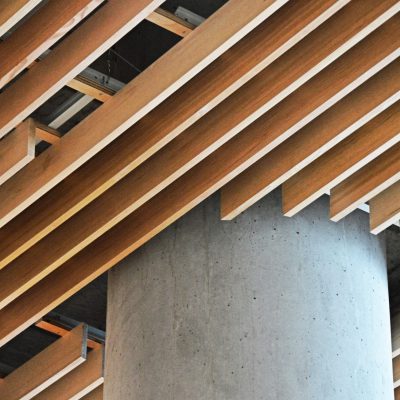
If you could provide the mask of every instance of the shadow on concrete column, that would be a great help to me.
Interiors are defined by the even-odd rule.
[[[329,221],[327,197],[320,200],[292,219],[282,216],[280,194],[276,191],[231,222],[220,222],[219,217],[219,200],[217,196],[208,200],[126,259],[109,274],[105,400],[386,400],[393,399],[389,310],[384,239],[368,234],[368,216],[362,212],[355,212],[338,225]]]

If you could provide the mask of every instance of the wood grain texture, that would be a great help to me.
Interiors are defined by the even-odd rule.
[[[132,127],[102,151],[0,230],[0,240],[5,244],[0,249],[0,268],[10,262],[106,190],[125,176],[197,120],[206,112],[216,106],[240,86],[249,81],[253,76],[299,40],[337,9],[341,4],[328,1],[313,3],[311,9],[308,0],[302,0],[284,6],[232,48],[138,123]],[[285,29],[281,29],[281,18],[287,21]],[[254,97],[251,88],[246,91],[249,97]],[[286,77],[280,87],[285,87]],[[312,53],[313,49],[309,47],[308,54]]]
[[[254,158],[270,145],[269,138],[264,129],[255,140],[248,140],[247,134],[240,140],[241,134],[213,153],[157,195],[112,228],[19,297],[0,311],[0,321],[8,321],[8,323],[0,326],[0,342],[5,343],[31,323],[38,319],[101,274],[107,270],[218,189],[242,171],[245,164],[250,165]],[[327,97],[320,98],[319,101],[325,101],[338,90],[338,86],[332,87],[333,71],[340,71],[351,80],[348,76],[350,69],[342,64],[343,58],[333,64],[300,89],[308,93],[308,105],[298,93],[283,101],[278,109],[282,112],[281,117],[292,114],[282,111],[282,104],[285,102],[297,110],[298,99],[302,99],[302,113],[312,112],[315,106],[313,93],[320,93]],[[384,46],[373,46],[369,40],[377,40],[381,44],[380,32],[369,37],[352,50],[347,62],[355,64],[359,63],[367,69],[366,60],[360,55],[368,53],[369,57],[374,58],[373,52],[365,49],[374,49],[382,56],[381,51],[392,51]],[[297,114],[296,118],[304,118],[304,114]],[[361,72],[354,66],[354,71]]]
[[[396,144],[380,156],[362,168],[331,190],[331,197],[330,216],[333,221],[337,222],[354,210],[360,205],[368,201],[395,183],[400,179],[400,144]]]
[[[398,78],[400,71],[400,61],[395,61],[375,76],[366,82],[318,117],[242,173],[226,185],[221,191],[221,217],[225,220],[229,220],[235,217],[297,173],[334,146],[395,102],[400,96],[400,82]],[[302,190],[307,191],[308,187],[301,187]]]
[[[151,12],[161,4],[163,0],[116,0],[108,2],[60,43],[46,58],[31,68],[7,90],[0,94],[0,136],[1,138],[70,81],[84,69],[140,22]]]
[[[36,327],[59,336],[64,336],[70,332],[70,331],[64,328],[43,320],[42,320],[35,323]],[[101,344],[92,340],[88,338],[86,342],[89,349],[95,349],[100,348]]]
[[[65,336],[58,340],[24,364],[5,378],[0,384],[0,398],[10,400],[26,400],[31,399],[70,372],[81,364],[86,361],[86,348],[87,326],[81,325],[71,331]]]
[[[147,20],[165,29],[178,35],[178,36],[185,37],[195,29],[195,26],[167,11],[160,8],[157,9],[147,17]]]
[[[371,233],[378,234],[391,225],[400,221],[400,182],[397,182],[390,187],[371,199],[369,203],[370,207],[370,221]]]
[[[91,392],[85,396],[84,395],[83,400],[103,400],[103,384],[96,389]]]
[[[55,144],[59,142],[61,138],[61,134],[56,130],[35,121],[35,134],[36,138],[48,142],[46,143]]]
[[[393,366],[393,376],[394,388],[396,388],[400,386],[400,355],[392,360]]]
[[[2,36],[24,17],[39,4],[42,0],[0,0],[0,36]]]
[[[0,65],[0,88],[9,82],[32,63],[37,58],[59,40],[77,24],[81,21],[105,0],[72,0],[61,2],[57,0],[51,0],[40,9],[10,36],[4,41],[0,43],[0,59],[4,61]]]
[[[103,365],[104,361],[104,348],[103,346],[95,350],[90,351],[87,356],[87,360],[82,364],[40,393],[35,398],[35,400],[77,400],[82,398],[89,393],[99,387],[104,383]]]
[[[271,75],[268,68],[219,106],[209,113],[188,131],[176,139],[146,163],[108,191],[26,252],[12,262],[0,272],[0,280],[9,283],[0,288],[0,308],[5,306],[97,238],[148,200],[225,142],[243,127],[243,121],[256,117],[263,106],[261,99],[268,99],[273,91],[254,90],[266,85],[264,78],[270,82]],[[268,119],[268,125],[272,132],[281,132],[288,122],[295,125],[302,123],[303,119],[314,113],[316,107],[324,103],[329,104],[332,97],[347,89],[347,85],[356,86],[355,82],[369,70],[380,58],[376,59],[372,52],[366,53],[365,48],[371,46],[370,40],[383,39],[378,31],[378,35],[367,37],[360,47],[356,47],[324,71],[308,85],[301,87],[293,98],[289,97],[287,102],[283,102],[274,115],[276,126]],[[316,103],[314,94],[317,87],[321,93],[320,103]],[[296,53],[309,58],[307,52],[296,49]],[[389,45],[382,47],[384,54],[391,51]],[[287,75],[282,71],[283,82],[287,82]],[[246,145],[254,148],[254,141]],[[278,76],[274,75],[274,81],[279,82]],[[303,104],[302,109],[297,108],[299,103]],[[292,119],[288,119],[286,115],[292,115]],[[360,49],[365,56],[361,58]],[[253,94],[259,93],[260,99]],[[263,126],[262,135],[266,131]],[[386,27],[381,32],[386,32]],[[30,266],[28,271],[26,265]]]
[[[29,119],[20,124],[16,129],[0,141],[0,185],[10,178],[20,170],[32,160],[35,158],[35,126],[33,120]]]
[[[400,102],[398,102],[383,112],[353,134],[284,183],[283,188],[283,211],[286,216],[292,216],[350,176],[394,145],[400,141]],[[400,61],[397,76],[397,82],[400,75]]]
[[[52,146],[6,185],[0,188],[0,218],[3,225],[74,171],[155,107],[258,25],[287,0],[256,0],[250,9],[246,0],[231,0],[222,7],[189,36],[181,41],[108,101],[73,128],[69,132],[57,146]],[[136,21],[141,9],[147,12],[159,2],[147,0],[147,8],[137,0],[128,9],[136,9]],[[124,3],[128,0],[118,0],[108,3],[82,26],[95,20],[108,5]],[[43,61],[30,70],[26,75],[44,63],[72,37],[78,30],[72,34]],[[119,14],[127,16],[126,8]],[[22,81],[23,77],[13,85],[15,94],[15,85]],[[3,109],[0,109],[0,120],[1,122]],[[109,38],[102,46],[110,43]],[[95,21],[97,27],[102,25]],[[25,92],[24,101],[28,97]]]

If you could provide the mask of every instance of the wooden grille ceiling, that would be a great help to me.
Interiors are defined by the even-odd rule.
[[[0,43],[0,58],[8,60],[0,68],[0,84],[5,87],[0,96],[0,273],[0,346],[7,342],[220,188],[222,219],[231,219],[279,186],[283,187],[283,212],[291,217],[325,193],[331,193],[331,219],[338,221],[365,202],[370,203],[371,231],[376,234],[400,219],[400,14],[400,0],[251,0],[230,0],[196,29],[159,9],[162,0],[73,0],[66,2],[51,0]],[[146,17],[183,37],[180,42],[115,94],[89,82],[78,74]],[[101,101],[102,105],[62,137],[58,132],[29,118],[30,114],[66,84]],[[10,29],[9,22],[15,23],[39,2],[16,0],[11,18],[0,6],[0,32]],[[53,145],[34,158],[34,138],[44,139]],[[61,41],[43,60],[37,60],[40,55],[87,16],[86,20]],[[34,34],[39,24],[45,28]]]

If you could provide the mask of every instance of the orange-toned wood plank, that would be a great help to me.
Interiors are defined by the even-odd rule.
[[[392,360],[393,366],[393,377],[394,387],[395,389],[400,386],[400,355]]]
[[[347,215],[354,210],[360,205],[368,201],[395,183],[400,179],[400,143],[396,145],[368,164],[331,190],[331,200],[330,215],[332,220],[336,222]]]
[[[147,20],[157,25],[182,37],[186,36],[194,30],[195,26],[191,24],[169,12],[160,8],[157,9],[147,17]]]
[[[40,0],[0,0],[0,36],[2,36],[9,30],[25,16],[35,7],[42,1]]]
[[[103,400],[103,384],[96,389],[91,392],[84,397],[83,396],[83,400]]]
[[[10,304],[0,311],[0,320],[8,321],[7,325],[0,325],[0,344],[8,341],[27,326],[55,307],[88,283],[107,270],[218,189],[239,173],[245,164],[251,163],[255,153],[251,153],[252,148],[240,145],[248,143],[256,143],[260,147],[253,150],[260,153],[264,146],[268,146],[269,142],[264,129],[257,138],[264,138],[264,142],[256,141],[247,141],[247,136],[240,140],[234,139],[234,145],[224,146],[217,152],[212,154],[188,172],[107,232],[73,257]],[[329,96],[333,93],[327,93],[319,86],[309,86],[310,94],[317,92]],[[332,70],[327,70],[326,75],[319,77],[327,86],[328,90],[331,86],[331,82],[325,80],[331,75]],[[293,108],[298,102],[299,98],[293,97]],[[347,75],[350,71],[343,67],[343,73]],[[364,64],[364,60],[359,59],[360,64]],[[381,43],[379,36],[374,37]],[[376,50],[380,46],[372,46]],[[364,48],[361,54],[365,54]]]
[[[35,324],[35,326],[41,329],[59,336],[64,336],[70,331],[64,328],[58,326],[46,321],[42,320]],[[95,349],[99,348],[101,346],[99,343],[92,340],[88,338],[87,340],[87,344],[88,348]]]
[[[238,91],[190,129],[172,142],[164,149],[156,154],[146,163],[112,188],[22,255],[0,271],[0,280],[9,283],[0,288],[0,307],[3,307],[63,263],[133,211],[225,142],[243,127],[242,121],[251,118],[251,114],[257,114],[263,99],[269,99],[268,94],[254,88],[266,87],[263,77],[271,79],[268,68],[243,88],[249,96],[243,96],[242,90]],[[324,71],[307,85],[300,88],[294,97],[287,98],[266,125],[273,133],[282,132],[283,126],[294,130],[293,126],[306,118],[315,114],[315,109],[322,104],[331,102],[333,97],[347,90],[348,85],[357,86],[357,80],[367,78],[365,72],[374,68],[375,63],[380,63],[381,59],[371,52],[367,53],[364,48],[373,46],[374,40],[382,41],[381,32],[377,31],[378,35],[368,37],[356,47]],[[389,46],[396,44],[379,47],[385,56],[392,51]],[[389,36],[382,42],[393,42],[391,30],[382,29]],[[319,105],[315,100],[316,87],[323,93],[319,99]],[[247,108],[243,109],[244,100],[253,98],[254,105],[249,102]],[[287,82],[288,77],[284,73],[283,82]],[[252,140],[246,144],[254,148]],[[297,108],[299,103],[303,105],[302,109]],[[288,134],[285,129],[281,135]],[[264,134],[265,127],[259,132]],[[26,271],[26,264],[31,267]],[[259,92],[260,98],[254,95]],[[286,86],[282,82],[282,90]],[[350,66],[354,71],[349,72]]]
[[[63,337],[55,342],[9,375],[0,384],[0,398],[10,400],[30,399],[34,397],[77,367],[86,360],[86,348],[87,326],[80,325]]]
[[[352,135],[312,163],[283,184],[283,211],[286,216],[292,216],[353,174],[394,145],[400,141],[400,102],[397,102]],[[400,76],[400,61],[396,79]]]
[[[396,61],[387,67],[302,129],[265,156],[226,185],[221,191],[221,217],[225,220],[229,220],[235,217],[311,163],[316,159],[395,102],[400,96],[400,82],[398,78],[400,71],[400,61]],[[307,191],[309,187],[302,187],[302,190]]]
[[[105,0],[72,0],[61,2],[57,0],[50,0],[10,36],[5,41],[0,43],[0,59],[3,61],[0,64],[0,88],[9,82],[28,66],[45,51],[49,48],[101,4]]]
[[[8,244],[0,252],[4,254],[2,260],[4,266],[24,250],[48,233],[72,214],[123,176],[145,159],[142,153],[148,149],[154,151],[155,144],[149,141],[149,135],[160,134],[156,139],[163,141],[164,135],[170,135],[170,128],[176,129],[176,120],[183,116],[194,115],[184,108],[186,97],[180,95],[203,94],[202,88],[210,84],[211,92],[206,92],[200,99],[207,98],[211,101],[210,93],[215,96],[221,88],[220,84],[235,84],[232,80],[215,80],[215,75],[210,75],[206,70],[200,81],[196,78],[190,83],[199,82],[198,91],[185,89],[177,94],[183,105],[178,115],[173,111],[178,107],[176,102],[170,105],[170,112],[166,112],[165,107],[157,108],[144,123],[139,123],[101,153],[32,206],[35,211],[26,211],[0,231],[1,240]],[[280,100],[283,92],[289,93],[287,86],[294,80],[299,86],[311,68],[317,64],[325,57],[332,59],[332,50],[349,46],[355,36],[359,37],[359,27],[354,28],[353,21],[347,14],[359,16],[360,10],[352,7],[322,31],[324,37],[332,47],[323,48],[320,53],[315,53],[315,46],[319,47],[321,32],[317,33],[303,45],[288,56],[271,70],[261,72],[262,80],[251,82],[232,96],[226,104],[221,104],[215,113],[211,112],[192,129],[187,132],[186,136],[196,138],[195,130],[200,136],[209,135],[204,144],[212,144],[211,139],[218,137],[223,140],[235,133],[244,126],[242,119],[247,117],[247,125],[262,112]],[[246,60],[247,51],[241,53],[241,49],[251,51],[265,46],[268,29],[261,26],[254,37],[250,34],[251,40],[256,39],[261,46],[245,46],[246,40],[237,48],[232,49],[236,57],[242,53]],[[225,65],[229,68],[230,63],[218,64],[219,76],[239,77],[236,66],[232,73],[227,73]],[[382,9],[378,10],[374,7],[374,12],[363,22],[368,25],[381,15]],[[288,13],[284,6],[276,15],[282,12],[291,17],[285,20],[299,23],[294,14]],[[256,66],[269,54],[258,50],[259,57],[255,58]],[[275,85],[270,93],[257,89],[270,83]],[[275,26],[280,27],[281,23],[272,16],[274,23],[274,31],[283,36],[281,30],[275,31]],[[248,108],[242,111],[244,99],[250,99]],[[290,28],[284,40],[289,40],[294,28]],[[274,42],[283,45],[276,36],[272,35]],[[304,11],[308,10],[306,2],[302,6]],[[211,65],[212,71],[216,72],[216,65]],[[56,192],[63,193],[62,201]],[[26,229],[27,225],[32,229],[30,234]],[[376,6],[376,2],[370,2],[372,13],[372,5]],[[292,64],[299,65],[296,69],[292,68]],[[236,115],[234,119],[230,117],[232,112]],[[288,60],[293,61],[285,68]],[[318,8],[320,14],[325,9]],[[143,200],[136,202],[135,208]],[[230,53],[224,54],[224,60]],[[290,11],[297,10],[291,6]],[[157,120],[157,126],[152,124]],[[269,20],[265,22],[267,28]],[[113,166],[114,159],[117,165]]]
[[[104,353],[104,347],[102,346],[97,349],[90,351],[87,356],[87,361],[82,364],[40,393],[35,398],[35,400],[75,400],[80,399],[102,385],[104,381],[103,371]]]
[[[103,87],[101,87],[95,83],[84,78],[80,76],[78,76],[71,81],[66,85],[75,90],[90,96],[102,102],[109,100],[113,96],[114,92]]]
[[[54,129],[37,122],[35,122],[35,134],[37,138],[51,144],[55,144],[59,142],[61,138],[61,134],[56,130]]]
[[[2,225],[27,207],[102,149],[198,73],[225,51],[258,25],[278,8],[284,4],[286,0],[254,0],[251,7],[245,6],[246,0],[231,0],[222,7],[189,36],[180,42],[132,81],[114,96],[70,131],[57,146],[53,146],[45,152],[6,186],[1,188],[0,217]],[[95,18],[110,5],[125,5],[116,19],[121,19],[121,15],[125,17],[134,9],[141,15],[160,2],[147,0],[147,7],[143,7],[142,1],[135,0],[131,6],[126,7],[126,0],[116,1],[106,3],[93,17],[88,20],[80,28],[92,21],[96,21],[96,27],[101,26]],[[46,63],[80,29],[78,29],[66,39],[44,60],[31,69],[25,76]],[[4,108],[0,108],[0,122],[3,116],[15,115],[17,111],[11,106],[10,102],[4,102],[11,107]],[[23,81],[23,77],[14,84],[12,93],[16,93],[15,85]],[[30,102],[25,90],[23,103]],[[64,51],[63,58],[68,54],[68,61],[71,55]],[[91,43],[96,41],[83,40],[84,43]],[[109,38],[104,47],[111,42]],[[91,131],[90,135],[84,134]],[[3,100],[0,94],[0,102]]]
[[[2,184],[35,158],[35,128],[33,120],[29,119],[20,124],[14,131],[0,141],[0,185]]]
[[[145,18],[162,3],[162,0],[114,0],[105,3],[96,13],[89,18],[67,37],[43,60],[31,68],[7,90],[0,94],[0,137],[2,137],[70,81],[105,51]]]
[[[378,234],[391,225],[400,221],[400,182],[397,182],[375,197],[371,199],[369,203],[370,207],[370,221],[371,233]]]

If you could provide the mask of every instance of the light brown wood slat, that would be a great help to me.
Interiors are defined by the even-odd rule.
[[[253,155],[262,151],[262,147],[254,149],[252,154],[252,147],[240,146],[244,144],[256,143],[260,146],[268,146],[269,142],[266,138],[261,145],[258,141],[236,140],[238,137],[233,140],[237,145],[224,146],[217,152],[212,154],[133,213],[45,278],[0,311],[0,343],[5,343],[25,328],[55,307],[137,248],[218,189],[243,170],[243,166],[252,162]],[[313,90],[319,93],[325,90]],[[260,139],[266,135],[264,129],[264,135],[260,135]],[[7,324],[1,324],[1,321],[7,321]],[[327,82],[329,89],[331,83]]]
[[[283,211],[286,216],[292,216],[350,176],[391,147],[400,141],[400,101],[392,106],[349,137],[283,184]],[[397,77],[399,82],[400,71],[399,67]]]
[[[178,35],[178,36],[185,37],[195,29],[195,26],[191,24],[169,12],[160,8],[157,9],[147,17],[147,20],[161,27]]]
[[[42,0],[0,0],[0,36],[2,36],[39,4]]]
[[[0,185],[2,184],[35,158],[35,128],[33,120],[29,119],[20,124],[14,131],[0,141]]]
[[[167,185],[177,178],[237,132],[243,118],[248,118],[247,114],[239,113],[243,108],[243,100],[240,91],[228,99],[228,103],[223,103],[195,125],[131,174],[112,188],[26,252],[16,259],[0,272],[0,281],[8,283],[0,288],[0,308],[2,308],[98,237],[120,221]],[[396,45],[393,41],[393,33],[391,21],[380,30],[369,36],[307,84],[301,87],[294,95],[287,98],[267,120],[267,124],[258,131],[264,136],[266,125],[275,136],[279,131],[283,135],[294,126],[310,116],[316,114],[315,109],[324,104],[331,104],[334,97],[344,96],[348,86],[355,87],[357,80],[361,79],[360,83],[369,75],[365,74],[390,53]],[[250,91],[247,100],[255,93],[265,93],[254,89],[253,81],[243,89]],[[265,87],[264,82],[257,79],[263,76],[267,69],[255,78],[256,86]],[[379,55],[365,51],[374,47]],[[314,95],[317,91],[322,94],[317,102]],[[272,139],[268,146],[273,146],[274,141],[279,141],[280,137]],[[254,141],[247,141],[247,146],[254,148]],[[376,42],[385,43],[389,41],[386,46],[376,46]],[[258,98],[255,105],[261,106]],[[303,104],[302,108],[298,109],[298,104]],[[222,106],[224,113],[219,112]],[[235,148],[235,153],[241,151]],[[398,30],[400,25],[396,24]]]
[[[371,233],[378,234],[391,225],[400,221],[400,182],[397,182],[375,197],[371,199],[369,203],[370,207],[370,221]]]
[[[58,340],[6,377],[0,384],[0,398],[10,400],[27,400],[34,397],[77,367],[86,360],[86,348],[87,326],[80,325],[65,336]]]
[[[398,78],[400,71],[400,61],[396,60],[387,67],[295,134],[227,184],[221,191],[221,217],[225,220],[232,219],[290,178],[299,171],[377,115],[388,107],[400,97],[400,82]]]
[[[189,36],[180,42],[127,85],[117,94],[73,128],[69,132],[57,146],[53,146],[45,152],[0,190],[0,217],[2,226],[8,221],[70,174],[179,88],[259,24],[287,0],[255,0],[250,8],[246,0],[231,0],[222,7]],[[42,62],[30,70],[27,74],[44,63],[71,38],[75,31]],[[117,1],[106,3],[102,9],[86,22],[92,22],[108,4],[121,4]],[[136,0],[129,10],[140,3]],[[127,15],[126,9],[120,14]],[[23,76],[14,86],[23,80]],[[3,109],[0,109],[0,121],[1,117]],[[150,2],[153,7],[155,2]]]
[[[391,148],[338,185],[331,190],[331,197],[330,216],[333,221],[337,222],[354,210],[360,205],[368,201],[395,183],[400,179],[400,144],[397,144]]]
[[[84,397],[83,396],[83,400],[103,400],[103,384],[96,389],[91,392]]]
[[[395,400],[400,400],[400,388],[396,388],[395,393]]]
[[[110,99],[114,94],[114,92],[99,85],[80,76],[78,76],[66,84],[69,87],[84,94],[88,95],[101,102],[104,102]]]
[[[161,4],[163,0],[114,0],[108,2],[67,37],[43,60],[35,65],[9,88],[0,94],[0,137],[7,133],[59,90],[95,60],[106,50],[120,39],[135,26],[144,19],[156,8]]]
[[[58,336],[64,336],[70,332],[70,331],[66,329],[53,324],[43,320],[41,320],[35,324],[35,326],[41,329],[54,334]],[[87,344],[88,348],[95,349],[100,348],[101,344],[90,339],[87,339]]]
[[[393,366],[393,376],[394,388],[396,388],[400,386],[400,355],[392,360]]]
[[[0,239],[4,245],[0,247],[0,268],[10,262],[111,186],[126,175],[203,115],[205,110],[213,108],[233,91],[246,82],[264,67],[293,45],[337,9],[339,2],[332,8],[332,1],[313,3],[303,0],[287,4],[250,34],[152,112],[79,169],[0,230]],[[348,22],[339,26],[343,36],[338,35],[338,28],[334,29],[331,38],[338,38],[330,47],[317,56],[315,64],[324,55],[329,55],[331,50],[340,46],[359,32],[353,25],[352,19],[347,17]],[[383,12],[379,9],[366,19],[365,24],[369,24]],[[286,86],[286,79],[275,89],[275,93]],[[286,28],[282,31],[282,19],[286,20]],[[254,97],[251,88],[246,90],[249,96]],[[310,46],[307,54],[314,53],[314,49]],[[294,75],[301,74],[305,70],[301,69]],[[303,54],[300,50],[294,54]]]
[[[105,0],[72,0],[61,2],[57,0],[51,0],[31,17],[8,38],[4,42],[0,43],[0,59],[3,61],[0,64],[0,87],[2,87],[18,75],[21,71],[27,67],[46,50],[49,48],[101,4]]]
[[[59,142],[61,138],[61,134],[56,130],[35,121],[35,132],[36,138],[37,138],[51,144],[55,144]]]
[[[89,393],[102,385],[104,381],[103,370],[104,348],[101,347],[97,349],[90,351],[87,356],[87,361],[82,364],[50,386],[35,397],[35,400],[77,400],[82,398]]]

